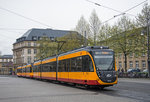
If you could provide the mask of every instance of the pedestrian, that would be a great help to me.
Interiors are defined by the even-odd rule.
[[[124,69],[122,67],[121,72],[124,73]]]

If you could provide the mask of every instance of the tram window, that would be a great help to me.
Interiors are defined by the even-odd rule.
[[[59,65],[58,72],[65,72],[65,66],[66,68],[65,60],[61,60],[60,62],[59,60]]]
[[[32,67],[30,67],[30,72],[32,72]]]
[[[67,59],[66,62],[66,71],[71,71],[70,63],[70,59]]]
[[[17,69],[17,73],[20,73],[20,69]]]
[[[63,62],[59,61],[58,72],[61,72],[61,63]]]
[[[43,68],[42,67],[42,72],[46,72],[46,64],[42,64]]]
[[[77,62],[76,64],[76,58],[72,58],[71,61],[71,72],[75,72],[76,70],[76,66]]]
[[[25,68],[26,72],[28,72],[28,67]]]
[[[61,67],[62,71],[61,69],[62,72],[66,72],[66,60],[62,60]]]
[[[25,74],[27,72],[26,69],[27,68],[23,68],[25,69]]]
[[[55,63],[56,62],[51,62],[50,66],[51,70],[50,68],[51,72],[54,72],[55,70],[55,65],[54,67]]]
[[[94,71],[93,65],[92,61],[89,61],[89,71],[92,72]]]
[[[42,67],[42,72],[46,72],[46,68],[47,70],[46,65],[47,64],[42,64],[43,69]]]
[[[38,66],[34,66],[34,72],[36,72],[36,67]]]
[[[35,72],[38,72],[38,66],[37,64]]]
[[[23,74],[25,72],[25,68],[23,68]]]
[[[90,57],[91,56],[85,55],[87,56],[83,56],[83,61],[82,59],[83,63],[83,71],[86,72],[90,72],[94,71],[92,61]]]
[[[33,72],[35,72],[35,66],[33,66]]]
[[[37,71],[38,67],[39,66],[34,66],[34,70],[32,71],[37,72],[39,71]]]
[[[63,61],[61,61],[60,66],[60,72],[63,72]]]
[[[26,72],[30,72],[30,67],[25,68],[26,70]]]
[[[77,57],[76,60],[76,71],[81,72],[82,70],[82,57]]]
[[[43,65],[38,65],[37,72],[41,72],[42,66]]]
[[[53,70],[51,71],[55,72],[56,70],[56,61],[54,62],[52,62],[53,68]]]
[[[52,66],[53,63],[52,62],[47,64],[48,68],[48,72],[52,72],[53,70],[53,64]]]
[[[64,71],[67,72],[66,60],[64,60]]]

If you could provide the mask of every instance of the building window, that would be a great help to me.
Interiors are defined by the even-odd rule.
[[[24,63],[24,57],[22,57],[22,63]]]
[[[146,56],[144,51],[142,54],[142,57],[145,57]]]
[[[32,40],[37,40],[37,38],[38,37],[34,36],[33,35]]]
[[[42,40],[42,37],[38,37],[38,40]]]
[[[144,60],[142,60],[142,68],[146,68],[146,61]]]
[[[36,42],[34,42],[34,46],[37,46]]]
[[[31,42],[28,42],[28,46],[31,46]]]
[[[130,61],[129,60],[130,68],[133,68],[133,63],[134,62]]]
[[[130,59],[131,58],[133,57],[133,53],[131,52],[129,55]]]
[[[50,37],[50,40],[53,41],[54,41],[54,37]]]
[[[28,56],[28,63],[31,63],[31,56]]]
[[[138,57],[138,53],[136,51],[135,55],[136,59]]]
[[[28,49],[28,54],[31,54],[31,49]]]
[[[139,68],[139,61],[136,61],[135,64],[136,64],[135,67],[138,68]]]
[[[34,49],[34,54],[36,54],[37,53],[37,49]]]

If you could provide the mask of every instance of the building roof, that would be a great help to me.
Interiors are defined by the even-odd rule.
[[[12,59],[13,57],[13,55],[2,55],[4,56],[0,56],[1,59]]]
[[[29,30],[25,33],[24,34],[24,35],[17,39],[16,38],[16,43],[23,41],[30,41],[37,40],[41,37],[44,36],[52,38],[61,37],[68,34],[69,33],[74,31],[60,30],[46,29],[38,29],[34,28]],[[34,40],[33,38],[34,36]]]

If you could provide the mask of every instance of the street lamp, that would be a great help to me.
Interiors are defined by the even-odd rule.
[[[147,59],[148,69],[148,73],[150,79],[150,48],[149,44],[150,46],[149,39],[150,35],[149,34],[149,29],[150,23],[149,12],[147,7],[146,5],[146,9],[147,17],[146,16],[147,23],[146,28],[147,26]]]

